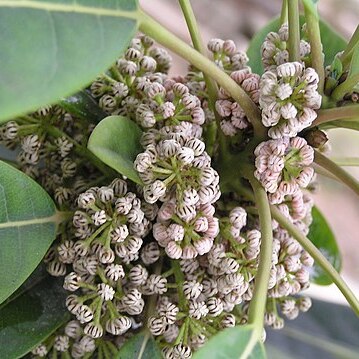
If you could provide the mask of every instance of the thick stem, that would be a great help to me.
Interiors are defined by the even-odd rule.
[[[257,106],[240,86],[225,73],[220,69],[211,61],[173,34],[145,13],[141,11],[140,22],[140,30],[151,37],[156,41],[179,55],[201,71],[209,76],[221,86],[240,104],[253,126],[256,134],[264,136],[265,138],[266,130],[261,121],[261,114],[259,109]]]
[[[319,110],[318,115],[316,119],[312,124],[310,127],[314,127],[324,123],[329,122],[336,120],[340,120],[345,118],[349,118],[358,117],[359,115],[359,105],[348,105],[350,106],[337,107],[335,108]]]
[[[289,61],[293,62],[300,60],[300,34],[299,11],[299,4],[298,0],[288,0],[288,16],[289,38],[288,43],[289,57]]]
[[[255,201],[258,211],[260,224],[261,238],[260,254],[258,270],[256,276],[253,298],[250,304],[249,309],[248,320],[249,324],[253,324],[260,335],[263,330],[265,310],[267,298],[268,285],[270,276],[270,271],[272,260],[272,253],[273,233],[272,229],[270,207],[266,192],[259,182],[253,177],[249,179],[254,192]]]
[[[288,22],[288,5],[287,1],[289,0],[282,0],[282,5],[280,19],[280,23],[283,24]]]
[[[319,24],[319,19],[317,11],[317,6],[313,5],[316,11],[316,15],[311,9],[310,10],[304,1],[304,6],[305,16],[311,49],[311,64],[318,74],[319,78],[318,90],[320,94],[323,94],[324,88],[325,73],[324,68],[324,60],[322,50],[322,45]]]
[[[342,100],[345,95],[351,92],[352,92],[353,88],[358,84],[359,80],[359,74],[357,74],[347,78],[345,81],[335,88],[331,95],[331,98],[336,101],[338,101]]]
[[[309,239],[303,235],[303,234],[298,228],[288,221],[284,215],[274,206],[271,206],[271,212],[274,219],[279,223],[281,227],[288,231],[289,234],[298,241],[307,252],[312,256],[315,261],[326,273],[333,281],[340,290],[350,305],[357,316],[359,316],[359,301],[351,290],[331,264]]]
[[[359,195],[359,182],[352,176],[334,162],[328,158],[317,151],[315,151],[315,157],[314,161],[319,165],[329,172],[334,175],[346,185],[350,188],[358,195]]]

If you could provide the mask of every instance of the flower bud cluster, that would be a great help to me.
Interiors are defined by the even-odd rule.
[[[260,82],[259,103],[262,110],[262,122],[264,126],[269,127],[268,134],[270,138],[277,139],[288,136],[293,137],[305,128],[310,126],[317,116],[316,110],[320,108],[321,102],[321,97],[317,90],[319,79],[318,75],[313,68],[305,68],[300,62],[288,62],[264,73],[261,78]]]
[[[123,57],[119,58],[109,71],[108,74],[101,76],[91,84],[90,89],[93,96],[98,99],[100,107],[107,113],[124,115],[134,119],[136,118],[136,111],[139,106],[144,105],[152,106],[154,94],[158,85],[163,85],[164,81],[167,77],[167,72],[171,64],[171,58],[167,51],[153,44],[153,40],[146,36],[140,36],[133,39]]]
[[[222,119],[221,123],[220,123],[223,133],[228,136],[232,136],[237,135],[238,131],[247,129],[249,126],[249,121],[245,114],[245,113],[241,106],[222,88],[220,88],[218,95],[218,99],[215,104],[216,110]],[[249,67],[242,68],[244,69],[233,71],[230,75],[233,80],[244,89],[252,100],[258,105],[259,95],[260,79],[259,75],[252,73]]]
[[[214,216],[215,208],[211,205],[216,202],[220,195],[218,174],[211,166],[211,159],[205,151],[205,144],[199,138],[198,125],[183,121],[180,125],[162,127],[159,131],[153,130],[144,133],[141,143],[146,144],[145,151],[137,156],[134,165],[144,183],[143,191],[144,199],[149,203],[162,202],[153,231],[153,235],[160,245],[165,248],[168,256],[173,259],[186,258],[193,258],[209,251],[218,232],[218,221]]]
[[[35,179],[52,195],[59,206],[63,208],[72,208],[72,204],[77,195],[86,187],[86,183],[92,180],[98,174],[92,165],[84,161],[79,161],[78,153],[75,153],[75,143],[85,142],[93,128],[86,121],[76,118],[55,105],[42,108],[28,116],[28,122],[23,124],[23,119],[8,122],[0,127],[0,143],[11,149],[18,149],[16,162],[22,171]],[[86,178],[81,174],[87,172]]]
[[[278,32],[272,32],[268,33],[261,47],[261,53],[263,66],[266,71],[275,69],[276,67],[289,61],[288,43],[289,35],[288,28],[288,24],[283,24],[280,28]],[[300,60],[305,63],[308,62],[310,55],[310,44],[306,41],[302,39],[300,42]]]
[[[207,47],[209,51],[213,54],[213,60],[218,67],[231,74],[234,71],[240,70],[246,67],[248,62],[248,58],[245,52],[239,51],[236,45],[233,40],[225,40],[214,38],[208,42]]]
[[[128,180],[116,178],[110,184],[89,164],[74,152],[78,143],[86,143],[91,127],[54,106],[41,109],[33,115],[31,124],[11,121],[0,127],[0,141],[11,148],[20,147],[19,164],[24,173],[37,173],[35,177],[55,199],[60,210],[73,211],[72,223],[64,222],[59,227],[58,238],[44,259],[48,271],[52,276],[64,277],[63,288],[68,293],[65,304],[72,316],[71,320],[32,351],[35,357],[58,357],[87,358],[101,356],[100,348],[117,348],[140,328],[148,328],[167,359],[187,359],[218,331],[246,323],[257,277],[262,237],[257,213],[252,202],[246,202],[237,193],[227,190],[222,196],[219,187],[220,178],[215,168],[219,158],[215,144],[212,158],[207,152],[203,134],[214,115],[208,106],[208,95],[202,73],[194,69],[185,77],[169,78],[167,74],[171,60],[166,51],[156,47],[148,37],[140,36],[133,40],[123,57],[91,85],[90,90],[105,113],[126,115],[143,129],[141,140],[143,151],[137,155],[133,165],[143,183],[137,186]],[[231,76],[262,111],[262,119],[270,138],[255,148],[255,176],[266,190],[270,202],[305,235],[309,231],[313,201],[306,190],[314,177],[314,150],[298,133],[312,124],[322,99],[317,91],[318,77],[314,70],[299,62],[287,63],[288,29],[284,24],[278,33],[269,33],[261,50],[266,71],[261,78],[247,66],[248,57],[238,50],[232,40],[212,39],[208,45],[216,64]],[[299,295],[310,285],[309,272],[314,260],[289,233],[273,220],[273,248],[267,296],[265,324],[275,329],[283,328],[284,318],[293,319],[310,308],[310,299]],[[220,126],[225,135],[234,136],[245,145],[253,138],[252,127],[243,109],[224,89],[220,87],[215,107],[221,118]],[[301,41],[301,60],[306,64],[309,52],[307,44]]]

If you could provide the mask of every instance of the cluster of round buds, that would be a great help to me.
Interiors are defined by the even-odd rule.
[[[161,124],[161,127],[168,125],[177,125],[184,121],[190,122],[199,126],[205,122],[205,114],[201,106],[200,100],[189,92],[189,88],[185,85],[170,79],[164,81],[163,85],[159,83],[150,84],[146,89],[147,100],[136,108],[136,120],[142,127],[146,129],[154,127],[158,124]]]
[[[310,126],[317,116],[316,110],[320,108],[321,102],[321,95],[317,92],[319,78],[317,72],[312,68],[305,68],[300,62],[288,62],[268,71],[263,74],[260,81],[259,102],[262,112],[262,122],[264,126],[269,127],[268,134],[270,138],[277,139],[288,136],[292,138],[305,128]]]
[[[261,183],[266,190],[271,194],[270,199],[272,203],[281,203],[286,195],[293,195],[298,192],[301,188],[306,188],[314,177],[314,169],[310,167],[314,159],[314,151],[312,147],[307,144],[306,140],[300,137],[288,138],[279,139],[266,141],[257,146],[254,153],[256,157],[255,162],[256,169],[255,176]]]
[[[218,173],[211,166],[211,159],[205,151],[205,144],[198,137],[196,125],[183,121],[179,126],[164,127],[159,131],[151,131],[144,134],[142,143],[147,142],[146,151],[138,155],[135,161],[135,168],[145,184],[143,191],[144,198],[148,203],[163,202],[158,214],[153,233],[159,244],[166,249],[167,254],[172,258],[192,258],[198,255],[208,252],[218,231],[218,222],[214,215],[214,209],[212,205],[220,196]],[[163,138],[156,142],[157,135]]]
[[[93,180],[97,173],[95,169],[90,163],[78,160],[78,155],[73,152],[74,141],[83,142],[92,129],[86,121],[74,117],[57,106],[47,106],[27,116],[28,123],[19,124],[15,121],[10,121],[0,128],[0,142],[13,149],[18,148],[17,162],[20,169],[28,175],[39,181],[44,188],[53,196],[58,205],[62,208],[72,208],[73,199],[83,190],[85,182]],[[86,181],[81,174],[87,171]]]
[[[80,239],[75,243],[75,251],[80,256],[86,256],[91,250],[95,251],[99,261],[104,264],[113,263],[117,256],[127,263],[137,259],[143,242],[142,238],[148,234],[151,228],[151,223],[146,217],[141,208],[141,200],[137,197],[135,193],[128,191],[126,181],[119,179],[115,179],[109,186],[97,187],[93,187],[79,195],[77,202],[80,209],[74,213],[73,222],[75,229],[75,236]]]
[[[63,288],[71,293],[66,300],[66,305],[68,309],[76,318],[82,332],[90,340],[95,340],[103,337],[106,333],[116,336],[122,335],[129,330],[132,325],[132,316],[141,315],[145,304],[142,296],[143,292],[162,293],[166,285],[158,276],[149,275],[146,269],[138,264],[127,272],[126,269],[129,263],[138,260],[144,237],[148,234],[151,228],[151,221],[146,217],[145,212],[152,220],[156,212],[156,206],[147,204],[143,207],[140,199],[132,192],[128,191],[127,184],[123,179],[115,179],[109,186],[93,187],[78,196],[77,202],[79,209],[74,212],[73,220],[74,236],[79,238],[75,241],[66,241],[61,243],[53,250],[55,259],[48,258],[48,268],[52,274],[64,275],[66,271],[66,265],[71,264],[73,270],[65,276]],[[160,257],[153,245],[145,250],[147,245],[141,254],[148,264],[154,263]],[[79,346],[73,345],[79,353],[84,353]]]
[[[75,320],[71,320],[63,327],[62,327],[31,351],[34,358],[55,358],[59,357],[70,358],[79,358],[94,356],[97,348],[101,345],[106,345],[110,342],[108,338],[95,339],[85,333],[79,321]]]
[[[134,119],[136,116],[136,110],[138,106],[148,102],[148,95],[149,87],[154,84],[162,84],[167,75],[171,62],[171,58],[166,50],[153,45],[153,40],[146,36],[140,36],[133,39],[123,57],[119,58],[116,63],[109,71],[109,75],[101,76],[91,84],[90,89],[93,96],[99,99],[99,106],[106,112],[112,114],[121,114],[126,115]]]
[[[213,53],[213,59],[217,66],[229,73],[235,71],[240,70],[246,67],[248,62],[248,58],[245,52],[242,52],[238,50],[236,45],[233,40],[225,40],[214,38],[209,41],[207,45],[208,49]]]
[[[218,95],[218,99],[215,106],[218,113],[222,119],[221,123],[220,123],[223,133],[228,136],[234,136],[238,131],[246,129],[249,125],[249,122],[242,107],[221,88],[220,89]],[[231,78],[243,88],[254,102],[258,105],[259,97],[259,87],[260,79],[259,75],[252,73],[249,67],[242,68],[243,69],[235,71],[230,74]]]
[[[276,68],[276,67],[289,61],[288,42],[289,35],[288,28],[288,24],[283,24],[280,28],[278,32],[270,32],[266,37],[261,47],[261,53],[263,66],[265,70],[272,70]],[[307,63],[309,59],[310,55],[310,44],[304,40],[300,40],[300,61]]]

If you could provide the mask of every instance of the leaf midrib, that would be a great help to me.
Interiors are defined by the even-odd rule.
[[[128,11],[117,9],[112,9],[97,7],[86,6],[73,3],[74,4],[69,4],[51,3],[39,1],[25,0],[0,0],[0,7],[17,8],[23,8],[43,10],[57,12],[63,12],[85,14],[102,16],[119,17],[123,17],[138,20],[140,16],[139,11]]]
[[[0,223],[0,229],[7,228],[20,227],[39,224],[49,223],[53,222],[54,223],[58,223],[59,221],[59,217],[57,213],[54,214],[54,215],[46,217],[29,219],[28,220],[16,221],[10,221],[2,223]]]

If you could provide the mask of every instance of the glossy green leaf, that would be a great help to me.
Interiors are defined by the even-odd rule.
[[[142,332],[127,340],[121,348],[115,358],[116,359],[161,359],[162,357],[161,352],[155,341],[151,335],[147,332]]]
[[[55,102],[79,90],[86,85],[100,73],[106,70],[124,50],[137,29],[137,0],[79,0],[75,1],[63,0],[19,0],[15,1],[5,0],[0,0],[0,75],[3,85],[0,90],[0,123],[16,116],[36,109],[43,105]]]
[[[350,64],[348,76],[349,77],[356,75],[359,73],[359,46],[357,45],[354,49]]]
[[[68,112],[74,115],[79,118],[86,120],[93,123],[97,123],[108,115],[99,107],[97,102],[94,99],[87,91],[84,90],[79,92],[60,101],[59,105]]]
[[[127,177],[137,183],[142,183],[137,173],[134,168],[133,163],[137,155],[141,150],[140,140],[142,132],[139,127],[132,121],[121,116],[109,116],[101,121],[95,128],[90,137],[88,143],[88,148],[101,160],[110,167],[114,169],[119,173]]]
[[[341,255],[334,235],[331,229],[326,220],[317,207],[313,207],[312,211],[312,215],[313,219],[308,236],[308,237],[329,261],[338,272],[340,271],[341,267]],[[311,280],[315,283],[321,285],[328,285],[332,283],[332,281],[328,275],[318,266],[314,263],[313,271],[311,274]]]
[[[69,318],[69,313],[66,309],[65,304],[66,293],[61,286],[62,281],[40,271],[36,271],[12,297],[0,307],[0,337],[1,359],[15,359],[21,357],[30,351],[44,340],[60,326],[66,322]]]
[[[278,31],[280,24],[280,20],[277,18],[270,22],[255,35],[252,39],[249,45],[247,52],[249,59],[249,65],[253,71],[259,74],[263,74],[263,68],[261,60],[261,46],[267,34],[272,31]],[[346,47],[346,41],[336,32],[332,29],[324,22],[320,20],[320,29],[322,42],[325,55],[325,66],[330,65],[334,59],[335,55]],[[305,23],[304,22],[304,18],[305,17],[301,16],[301,24]]]
[[[10,296],[29,276],[37,266],[45,254],[55,237],[58,218],[54,203],[48,195],[37,183],[20,171],[9,165],[0,161],[0,274],[0,303]]]
[[[193,359],[239,359],[243,358],[258,359],[264,359],[266,356],[263,344],[260,343],[253,337],[254,333],[252,328],[249,324],[245,326],[239,326],[231,328],[228,328],[220,332],[213,337],[201,348],[194,354]]]

